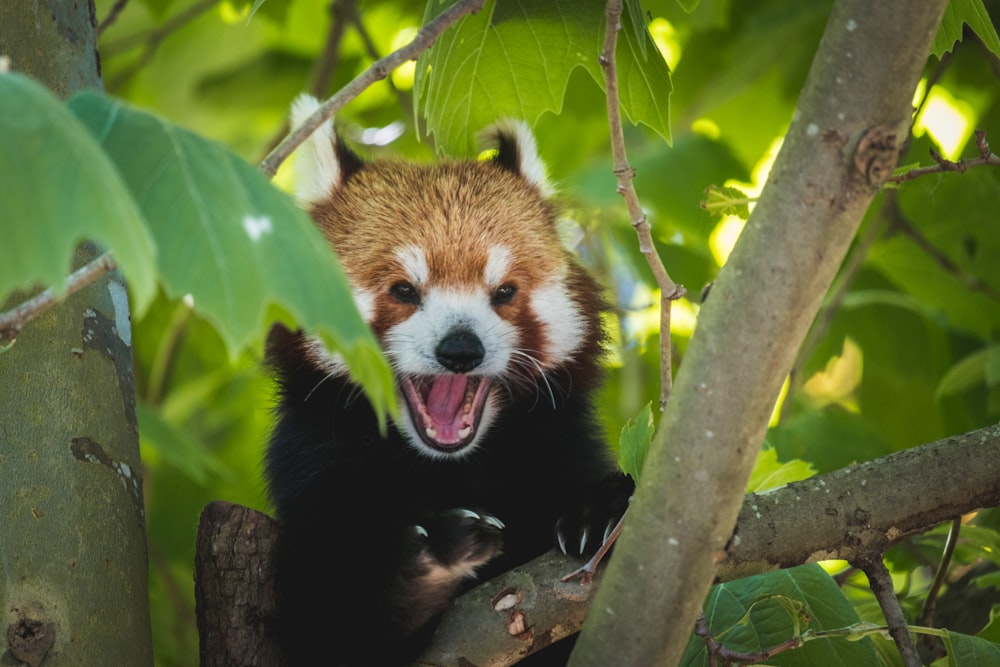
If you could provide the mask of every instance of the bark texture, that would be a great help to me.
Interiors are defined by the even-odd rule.
[[[678,662],[738,516],[744,489],[783,380],[876,190],[895,166],[912,112],[911,99],[947,1],[943,0],[909,0],[893,3],[872,3],[865,0],[839,0],[835,3],[789,130],[761,198],[702,310],[639,486],[628,520],[571,662],[574,667],[674,665]],[[656,626],[663,631],[651,633],[649,619],[671,619]]]
[[[282,664],[278,650],[268,636],[268,622],[275,612],[271,554],[277,534],[277,524],[267,516],[248,508],[221,502],[208,504],[202,513],[197,539],[195,596],[200,644],[201,667],[275,667]]]
[[[84,289],[25,328],[11,348],[0,355],[0,625],[0,663],[38,666],[152,665],[143,503],[127,292],[120,276],[113,274]],[[12,70],[32,76],[63,98],[86,87],[100,88],[93,3],[87,0],[26,0],[0,3],[0,55],[9,57]],[[77,266],[97,256],[94,248],[82,247],[74,260]],[[0,312],[21,302],[24,293],[0,304]],[[32,225],[32,220],[4,220],[3,225]]]

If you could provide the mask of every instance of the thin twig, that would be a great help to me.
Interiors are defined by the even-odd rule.
[[[581,567],[562,577],[561,581],[568,582],[578,577],[582,586],[592,582],[598,566],[619,537],[628,513],[628,507],[627,507],[616,524],[595,554]],[[631,504],[631,497],[629,500]]]
[[[864,571],[868,578],[871,589],[877,599],[887,623],[890,635],[895,642],[905,667],[921,667],[921,660],[909,631],[905,617],[894,590],[891,575],[883,562],[881,553],[869,553],[852,561],[852,565]]]
[[[390,72],[403,63],[416,58],[433,44],[444,30],[466,15],[477,12],[485,5],[485,0],[463,0],[451,6],[423,27],[412,41],[406,45],[374,63],[320,106],[320,108],[295,129],[262,161],[260,168],[269,177],[273,177],[281,163],[327,119],[331,117],[348,102],[374,83],[385,78]]]
[[[651,232],[651,227],[643,211],[633,184],[635,171],[627,160],[620,108],[615,54],[623,7],[622,0],[608,0],[606,12],[606,31],[600,62],[604,73],[606,88],[607,110],[614,163],[614,172],[617,178],[617,191],[624,197],[633,226],[639,238],[639,248],[649,264],[661,293],[660,349],[661,377],[660,410],[664,410],[672,388],[670,333],[671,302],[682,297],[686,292],[684,287],[672,281],[656,251]]]
[[[113,24],[124,10],[129,0],[116,0],[116,1],[103,21],[101,21],[97,28],[97,35],[99,36],[109,27]]]
[[[307,89],[315,98],[325,98],[331,81],[340,61],[340,50],[345,31],[348,15],[354,13],[354,0],[333,0],[329,6],[331,22],[323,49],[314,66]],[[280,127],[264,142],[260,160],[262,160],[276,148],[287,135],[290,129],[287,116],[282,119]],[[344,4],[351,4],[348,9]]]
[[[316,62],[309,87],[311,94],[318,98],[325,98],[329,89],[331,80],[339,64],[341,46],[349,16],[355,13],[355,0],[333,0],[328,8],[331,18],[330,27],[324,45],[323,50]]]
[[[382,57],[378,50],[370,33],[363,22],[356,6],[354,6],[347,19],[353,26],[361,39],[367,53],[374,61]],[[396,97],[400,108],[405,115],[416,123],[420,120],[413,117],[414,112],[411,97],[396,86],[390,77],[386,82]],[[429,140],[426,133],[422,132],[417,136],[423,136]]]
[[[936,571],[934,580],[924,600],[918,622],[922,626],[933,627],[936,603],[950,567],[962,525],[961,517],[956,517],[952,522],[945,543],[942,555]],[[940,640],[936,640],[932,635],[923,635],[921,639],[925,647],[938,657],[944,657],[942,652],[943,644]]]
[[[793,637],[769,649],[753,652],[739,652],[728,649],[719,641],[711,635],[704,614],[699,614],[695,627],[695,634],[703,639],[706,645],[706,649],[710,666],[716,664],[720,657],[725,665],[737,664],[746,665],[751,665],[763,662],[782,652],[800,647],[803,643],[801,637]]]
[[[61,294],[49,288],[12,309],[0,314],[0,343],[14,340],[26,324],[46,312],[60,301],[72,295],[91,284],[104,275],[116,269],[118,265],[109,253],[104,253],[68,276]]]
[[[108,82],[107,86],[108,90],[116,90],[126,83],[130,78],[136,75],[141,68],[151,61],[161,43],[172,34],[218,5],[218,0],[201,0],[175,15],[156,28],[146,31],[139,32],[108,44],[102,49],[102,53],[107,56],[126,51],[141,44],[143,50],[133,63],[126,67],[113,79]]]
[[[923,167],[914,168],[902,173],[888,177],[885,182],[898,183],[912,180],[928,174],[951,172],[964,172],[971,168],[981,166],[1000,166],[1000,157],[991,152],[985,132],[981,130],[976,130],[975,135],[979,157],[965,159],[955,162],[946,159],[933,149],[929,151],[936,164]]]
[[[918,622],[922,626],[934,627],[933,619],[936,603],[948,571],[951,565],[952,559],[957,543],[962,524],[961,517],[957,517],[953,520],[947,536],[943,552],[931,587],[926,596]]]

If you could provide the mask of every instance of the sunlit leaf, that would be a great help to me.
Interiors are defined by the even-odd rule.
[[[0,219],[4,222],[0,237],[0,302],[13,290],[40,284],[62,290],[76,244],[90,239],[113,253],[129,281],[134,309],[142,312],[155,293],[155,248],[131,194],[102,148],[60,101],[40,85],[18,74],[0,74]]]
[[[258,171],[227,150],[184,129],[100,95],[86,93],[73,99],[69,105],[109,153],[146,216],[159,249],[158,268],[166,293],[175,298],[191,294],[194,308],[217,327],[233,356],[250,345],[259,346],[273,317],[281,316],[326,339],[336,349],[342,352],[356,378],[367,388],[377,406],[386,408],[392,396],[390,374],[370,333],[354,307],[351,292],[331,250],[312,223],[287,195],[275,189]]]
[[[810,463],[800,459],[795,459],[784,463],[779,462],[777,451],[770,447],[764,447],[759,452],[747,486],[747,492],[760,492],[776,488],[795,481],[799,481],[814,476],[816,471]]]
[[[629,420],[622,429],[620,440],[619,457],[619,465],[623,471],[635,480],[639,480],[644,463],[654,431],[654,421],[650,403],[647,403],[637,416]]]
[[[723,216],[734,215],[744,220],[749,219],[749,204],[753,199],[736,187],[710,185],[705,192],[705,197],[701,203],[701,207],[706,210],[714,216]]]
[[[441,149],[457,154],[469,154],[475,149],[474,133],[500,117],[517,117],[532,122],[545,111],[561,111],[571,71],[580,66],[603,86],[603,74],[598,60],[604,35],[604,3],[596,0],[508,0],[488,3],[478,14],[468,16],[442,35],[434,46],[422,55],[417,65],[414,101]],[[622,106],[631,121],[648,125],[669,140],[668,100],[671,89],[669,71],[644,26],[641,34],[635,34],[635,26],[643,23],[625,21],[616,54]],[[444,2],[429,2],[425,21],[438,14]]]

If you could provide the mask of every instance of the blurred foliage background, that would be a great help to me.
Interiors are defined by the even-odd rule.
[[[1000,170],[990,167],[922,177],[879,195],[777,406],[768,442],[781,461],[799,460],[818,473],[994,423],[1000,418]],[[672,338],[678,365],[697,319],[700,290],[714,278],[743,226],[740,217],[712,215],[700,206],[709,185],[736,187],[750,198],[758,194],[786,130],[830,8],[828,0],[703,0],[690,15],[674,0],[644,0],[640,5],[650,33],[671,71],[670,142],[645,125],[627,127],[629,158],[638,171],[636,187],[650,218],[661,255],[674,279],[688,287],[688,297],[675,304]],[[251,5],[234,0],[99,0],[100,48],[106,91],[228,146],[254,164],[283,136],[289,103],[301,90],[328,97],[373,61],[410,40],[423,20],[425,3],[418,0],[267,0],[251,15]],[[258,352],[232,359],[215,330],[184,303],[162,297],[133,325],[147,505],[152,607],[157,665],[197,664],[192,572],[196,524],[204,503],[219,498],[268,511],[260,460],[269,427],[272,389]],[[658,297],[614,186],[603,92],[582,66],[572,73],[559,113],[545,112],[534,120],[538,141],[568,212],[584,232],[579,250],[612,291],[618,310],[601,413],[612,442],[625,422],[658,396]],[[1000,144],[1000,59],[969,32],[953,50],[928,59],[909,148],[900,164],[930,164],[929,148],[952,160],[978,155],[972,133],[978,127]],[[351,102],[337,118],[342,132],[366,155],[433,159],[437,147],[413,107],[414,66],[410,63]],[[939,614],[954,598],[953,628],[971,634],[981,631],[1000,596],[1000,517],[995,510],[968,518]],[[896,547],[888,555],[904,599],[916,616],[943,546],[943,528]],[[878,618],[865,585],[852,592],[864,618]],[[503,116],[511,108],[502,99],[485,110]],[[276,181],[287,188],[294,175],[283,168]],[[991,17],[1000,17],[1000,1],[985,2]]]

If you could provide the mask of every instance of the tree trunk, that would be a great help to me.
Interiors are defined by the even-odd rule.
[[[57,666],[129,665],[139,667],[152,664],[141,471],[138,446],[128,300],[121,276],[112,275],[88,287],[26,327],[13,346],[0,356],[0,527],[0,663]],[[100,87],[93,2],[24,0],[0,3],[0,55],[8,57],[12,70],[32,76],[63,97],[86,87]],[[96,256],[94,249],[84,245],[73,260],[78,265]],[[0,305],[1,311],[19,303],[23,293]],[[6,220],[5,225],[31,225],[31,220]]]
[[[861,0],[839,0],[835,4],[787,134],[761,198],[700,314],[655,442],[651,447],[628,519],[571,661],[571,665],[674,665],[679,661],[736,521],[744,489],[766,430],[774,402],[802,341],[875,193],[894,168],[912,115],[912,97],[947,0],[910,0],[890,3]]]

